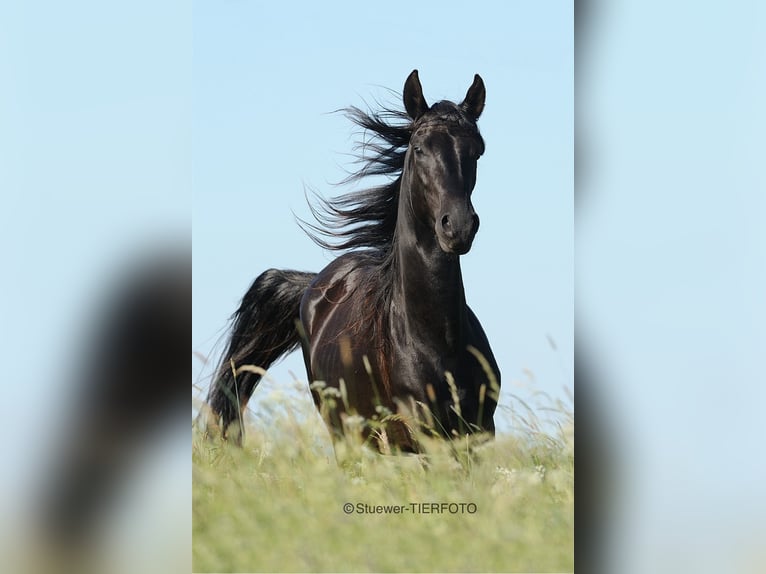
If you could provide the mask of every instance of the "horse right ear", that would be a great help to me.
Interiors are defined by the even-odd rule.
[[[419,80],[417,68],[411,72],[406,81],[404,86],[403,97],[404,105],[407,112],[410,117],[414,121],[418,119],[427,111],[429,107],[424,98],[421,84]]]

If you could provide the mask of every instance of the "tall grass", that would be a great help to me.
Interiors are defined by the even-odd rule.
[[[510,432],[478,445],[464,438],[449,442],[423,437],[428,455],[418,457],[379,455],[362,446],[359,436],[364,421],[354,416],[346,420],[348,438],[336,445],[337,461],[328,433],[310,401],[298,400],[290,392],[274,391],[258,402],[257,420],[248,422],[244,449],[205,439],[196,430],[193,438],[193,565],[195,572],[264,572],[307,571],[357,572],[377,571],[514,572],[564,572],[573,570],[574,452],[572,410],[540,394],[534,409],[517,397],[498,414],[509,419]]]

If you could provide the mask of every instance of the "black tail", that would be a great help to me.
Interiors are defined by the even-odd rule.
[[[248,401],[261,378],[260,374],[245,370],[236,372],[242,365],[253,365],[265,370],[282,356],[298,348],[300,341],[295,322],[299,317],[299,307],[304,292],[317,274],[312,273],[284,270],[269,269],[256,278],[243,299],[239,308],[233,316],[233,327],[230,339],[208,395],[209,419],[206,426],[215,428],[219,425],[223,438],[230,437],[240,444],[243,432],[241,420]]]

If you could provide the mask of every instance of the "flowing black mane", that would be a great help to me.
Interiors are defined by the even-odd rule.
[[[300,221],[302,227],[313,241],[325,249],[339,251],[358,249],[368,249],[370,255],[383,257],[390,252],[396,226],[400,185],[408,145],[415,128],[428,123],[445,123],[476,131],[476,125],[460,106],[448,101],[442,101],[434,104],[427,116],[414,123],[405,111],[386,107],[377,112],[366,112],[354,106],[342,110],[347,118],[362,129],[361,140],[356,143],[355,150],[358,154],[356,161],[361,167],[338,184],[344,185],[356,182],[368,176],[389,176],[389,183],[360,190],[354,190],[329,199],[316,194],[317,205],[308,204],[317,224]]]
[[[396,224],[400,184],[407,148],[413,129],[413,123],[404,111],[386,108],[378,112],[365,112],[355,106],[344,109],[345,116],[362,129],[361,140],[356,143],[355,150],[358,154],[356,162],[362,166],[338,184],[343,185],[359,181],[367,176],[389,176],[390,182],[361,190],[356,190],[328,199],[317,195],[318,206],[308,204],[317,224],[301,222],[304,229],[314,242],[326,249],[339,251],[361,248],[372,250],[375,255],[383,255],[390,249]]]

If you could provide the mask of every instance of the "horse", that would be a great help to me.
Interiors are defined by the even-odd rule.
[[[232,332],[208,395],[209,427],[242,445],[244,408],[267,368],[284,355],[301,347],[313,399],[335,441],[344,436],[344,420],[352,414],[364,417],[364,440],[379,451],[422,452],[420,431],[447,439],[481,432],[492,438],[501,377],[487,337],[476,315],[467,304],[459,258],[470,250],[480,224],[471,199],[477,177],[477,163],[486,146],[476,124],[485,106],[486,89],[477,73],[461,104],[441,100],[430,107],[425,100],[417,69],[406,78],[402,96],[405,111],[388,107],[376,112],[346,107],[346,116],[367,134],[359,159],[362,165],[346,182],[387,175],[387,183],[330,199],[319,198],[319,206],[309,206],[316,222],[301,227],[323,248],[343,252],[319,273],[269,269],[255,279],[232,318]],[[321,407],[330,390],[339,398],[330,410]]]

